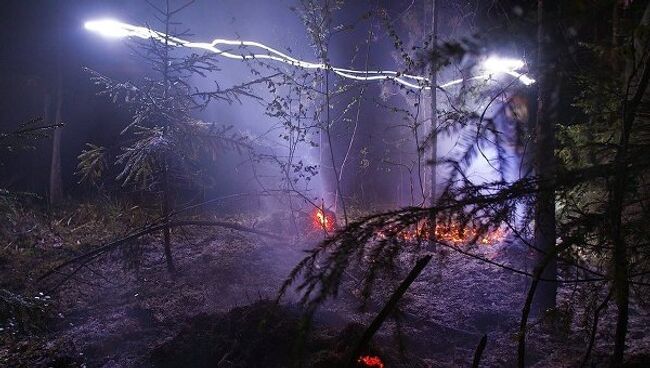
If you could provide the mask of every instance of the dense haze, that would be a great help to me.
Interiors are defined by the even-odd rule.
[[[67,193],[75,195],[86,190],[73,175],[79,154],[87,142],[111,146],[128,119],[121,110],[99,95],[83,68],[87,67],[117,80],[142,77],[151,71],[120,39],[105,39],[84,29],[82,24],[91,19],[111,18],[159,29],[160,25],[146,3],[129,1],[51,2],[43,4],[36,9],[21,0],[5,4],[12,17],[3,23],[3,45],[1,63],[3,91],[7,94],[2,100],[3,126],[8,127],[42,115],[44,91],[55,96],[57,85],[57,67],[62,70],[64,132],[62,150],[63,177]],[[391,83],[365,84],[359,114],[359,131],[352,143],[342,182],[344,195],[373,200],[382,205],[403,205],[411,203],[409,181],[418,179],[403,166],[412,164],[416,148],[401,114],[391,112],[392,107],[414,109],[405,102],[405,92]],[[254,40],[313,62],[317,56],[291,1],[250,1],[244,6],[238,1],[206,1],[200,2],[179,13],[177,30],[190,29],[192,40],[207,41],[217,38]],[[366,17],[368,4],[352,1],[336,14],[336,23],[355,26],[332,37],[329,48],[332,65],[362,70],[367,69],[401,70],[404,66],[379,16]],[[265,102],[244,98],[242,103],[215,103],[199,115],[206,120],[230,126],[250,138],[261,152],[282,156],[284,144],[279,138],[281,131],[278,121],[264,114]],[[41,146],[31,157],[23,156],[4,167],[6,185],[17,190],[46,191],[47,148]],[[249,157],[226,151],[215,167],[206,169],[219,173],[218,194],[259,191],[259,183],[254,180]],[[412,3],[391,2],[384,4],[372,2],[372,9],[386,9],[396,30],[426,32],[422,25],[430,15],[424,5],[419,12]],[[212,88],[216,81],[222,89],[254,79],[249,66],[239,61],[222,59],[220,65],[221,71],[191,80],[199,88]],[[459,14],[470,6],[458,3],[442,8],[441,39],[474,37],[477,19],[464,20]],[[342,163],[352,133],[357,107],[332,128],[338,166]],[[278,167],[263,162],[257,169],[267,189],[278,188]],[[332,203],[332,180],[319,178],[312,184],[314,197]],[[459,68],[470,66],[479,59],[466,59],[441,71],[439,80],[457,79]],[[449,155],[460,134],[441,136],[438,151],[440,155]],[[308,164],[319,164],[320,149],[303,146],[298,154]],[[338,115],[360,87],[356,87],[333,103],[333,115]],[[492,168],[478,160],[475,179],[480,181],[493,176]],[[506,50],[502,43],[497,51],[525,56],[521,49]],[[258,96],[268,100],[270,93],[263,86],[255,89]],[[496,51],[489,45],[481,50],[484,58]],[[427,103],[424,99],[421,119],[427,119]],[[355,173],[363,165],[363,173],[372,173],[373,179]],[[496,103],[487,116],[502,112]],[[406,44],[415,45],[415,41],[404,35]],[[481,111],[481,103],[473,109]],[[322,138],[312,134],[316,141]],[[342,82],[335,80],[333,87]]]

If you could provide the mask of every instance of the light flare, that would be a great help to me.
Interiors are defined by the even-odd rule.
[[[530,85],[536,82],[535,80],[522,73],[517,72],[525,67],[525,63],[519,59],[507,58],[503,58],[496,56],[490,56],[480,64],[481,66],[489,75],[501,73],[510,75],[517,79],[525,85]]]
[[[137,26],[111,19],[87,21],[84,26],[89,30],[111,38],[134,37],[144,39],[153,39],[177,47],[187,47],[212,52],[226,58],[241,60],[261,59],[272,60],[305,69],[317,69],[330,70],[343,78],[361,81],[377,81],[390,80],[412,89],[431,90],[431,82],[427,77],[386,70],[358,70],[335,67],[328,64],[301,60],[290,56],[278,50],[258,42],[226,39],[215,39],[209,43],[203,42],[193,42],[159,32],[146,27]],[[485,74],[454,80],[435,86],[442,89],[465,82],[469,80],[488,79],[495,73],[501,73],[511,75],[525,85],[530,85],[536,81],[522,73],[516,72],[524,66],[523,61],[514,59],[499,60],[488,58]],[[237,53],[220,49],[220,45],[235,46],[241,51]],[[265,53],[253,53],[251,49],[261,49]]]
[[[483,68],[490,72],[502,72],[510,70],[518,70],[524,67],[525,65],[523,61],[518,59],[504,58],[499,57],[495,56],[491,56],[485,60],[482,64]]]
[[[137,31],[137,27],[126,24],[115,20],[109,19],[103,19],[101,20],[97,20],[89,21],[84,24],[84,28],[90,31],[95,32],[105,37],[112,38],[121,38],[133,36],[136,36]]]

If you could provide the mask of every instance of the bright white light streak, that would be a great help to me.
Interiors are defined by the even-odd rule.
[[[503,73],[508,74],[516,78],[526,85],[530,85],[536,82],[535,80],[522,73],[516,72],[525,66],[525,63],[521,59],[503,58],[492,56],[481,63],[482,68],[490,75],[492,74]]]
[[[84,27],[88,30],[99,33],[100,35],[111,38],[120,38],[124,37],[135,36],[135,32],[137,31],[136,27],[132,27],[127,24],[115,20],[107,19],[101,20],[89,21],[84,24]],[[146,36],[141,38],[147,38]]]
[[[262,59],[276,61],[305,69],[327,69],[344,78],[362,81],[372,81],[391,80],[413,89],[431,89],[429,79],[425,77],[384,70],[365,71],[341,68],[321,63],[315,63],[294,58],[278,50],[254,41],[248,41],[221,39],[214,39],[211,43],[189,41],[171,36],[166,39],[169,44],[179,47],[185,47],[206,50],[227,58],[241,60]],[[84,26],[89,30],[111,38],[134,37],[145,39],[152,39],[165,43],[165,34],[145,27],[137,26],[111,19],[87,21]],[[456,79],[437,86],[439,88],[444,88],[460,84],[467,80],[488,79],[494,74],[500,73],[511,75],[525,85],[529,85],[536,82],[526,75],[517,71],[524,66],[523,61],[515,59],[503,59],[491,57],[482,64],[485,74],[463,79]],[[235,53],[219,49],[219,45],[236,46],[241,50],[248,50],[248,48],[257,48],[266,51],[266,53]]]
[[[505,58],[495,57],[497,56],[492,56],[483,61],[482,65],[485,70],[491,72],[502,72],[512,70],[518,70],[524,67],[524,61],[517,59]]]

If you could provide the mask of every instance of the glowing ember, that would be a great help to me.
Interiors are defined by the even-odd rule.
[[[367,355],[369,356],[361,356],[358,360],[358,362],[363,365],[362,366],[366,367],[375,368],[384,368],[384,364],[380,358],[376,356],[371,356]]]
[[[316,229],[323,230],[327,232],[330,232],[334,230],[336,226],[336,220],[334,214],[330,211],[325,210],[318,208],[316,208],[312,216],[313,224]]]
[[[478,236],[479,230],[469,226],[463,228],[455,223],[450,224],[437,224],[435,230],[435,238],[440,241],[454,245],[466,244],[475,239],[477,244],[488,245],[493,245],[503,241],[508,232],[501,228],[492,229],[485,233]],[[394,236],[403,241],[413,241],[426,239],[430,237],[431,233],[430,227],[424,222],[413,227],[402,230],[396,234],[389,231],[381,233],[381,237],[385,238],[390,236]]]
[[[503,241],[506,235],[506,231],[500,228],[492,229],[477,237],[479,233],[478,229],[470,227],[462,228],[456,224],[452,224],[448,226],[437,225],[435,233],[437,239],[454,244],[464,244],[476,239],[477,243],[485,245],[493,245]]]

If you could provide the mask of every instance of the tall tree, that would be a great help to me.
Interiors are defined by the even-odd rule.
[[[63,186],[61,160],[62,127],[56,127],[52,135],[52,144],[50,170],[49,185],[49,204],[53,206],[60,204],[63,198]],[[63,93],[63,76],[61,56],[61,46],[57,50],[56,73],[56,86],[55,124],[62,124]],[[57,26],[57,39],[61,45],[61,39],[60,26]],[[50,98],[46,95],[45,100],[49,103]]]
[[[438,144],[437,130],[438,126],[437,93],[438,80],[437,76],[439,65],[436,57],[432,57],[430,64],[431,107],[431,118],[429,131],[430,147],[430,158],[431,162],[430,177],[430,205],[435,206],[437,195],[437,172],[437,148]],[[436,0],[431,0],[432,11],[431,28],[431,37],[432,49],[435,50],[438,43],[438,19],[439,7]],[[435,215],[431,220],[435,227]]]
[[[638,26],[632,31],[627,45],[621,47],[618,43],[619,34],[618,23],[619,10],[623,1],[615,1],[614,10],[613,48],[614,54],[624,56],[625,70],[619,70],[618,57],[613,58],[614,75],[623,75],[618,114],[613,115],[612,125],[618,127],[618,142],[613,163],[614,175],[608,194],[608,215],[610,236],[613,246],[613,281],[614,295],[618,311],[616,326],[614,351],[611,366],[616,367],[622,366],[629,320],[630,284],[630,270],[631,252],[636,253],[630,250],[629,221],[629,190],[630,181],[638,182],[638,174],[630,169],[630,157],[641,143],[648,143],[643,139],[648,127],[642,118],[643,114],[639,114],[646,98],[650,79],[650,38],[647,32],[650,21],[650,4],[646,5]]]
[[[230,127],[202,121],[194,116],[214,100],[231,102],[238,101],[240,96],[253,96],[250,90],[256,81],[226,89],[206,90],[198,90],[188,82],[192,76],[206,76],[219,70],[214,53],[187,55],[177,40],[187,32],[176,32],[177,23],[175,19],[179,12],[191,5],[192,1],[176,7],[166,0],[161,7],[151,3],[165,31],[150,30],[153,39],[136,43],[134,49],[158,76],[136,81],[119,82],[91,70],[92,79],[102,90],[100,94],[109,96],[114,102],[119,103],[132,113],[131,122],[121,131],[125,139],[120,148],[121,152],[112,158],[110,149],[91,145],[80,155],[79,172],[83,179],[97,180],[104,170],[106,161],[113,161],[122,167],[117,179],[125,186],[130,185],[140,190],[157,194],[162,222],[163,247],[167,268],[172,275],[175,270],[172,254],[170,223],[174,214],[174,194],[181,188],[196,188],[211,180],[202,168],[206,160],[215,160],[224,149],[245,149],[247,145],[242,137],[230,132]]]
[[[331,65],[329,51],[331,39],[335,32],[334,13],[341,9],[344,2],[340,0],[301,0],[300,16],[306,29],[319,62],[327,66],[318,77],[322,91],[322,106],[317,113],[319,129],[319,160],[324,184],[334,186],[333,205],[335,209],[341,208],[346,225],[348,221],[348,216],[344,193],[343,194],[341,183],[342,178],[339,174],[339,170],[335,149],[333,131],[335,121],[332,110],[333,100],[336,88],[332,80]]]
[[[538,251],[537,266],[542,268],[541,274],[543,279],[552,280],[557,279],[557,265],[555,256],[546,257],[555,251],[556,235],[555,208],[555,191],[550,183],[555,173],[555,123],[552,118],[551,110],[557,105],[551,106],[552,92],[556,85],[553,79],[553,57],[547,46],[555,47],[551,41],[552,37],[547,29],[550,17],[549,10],[545,8],[544,0],[538,0],[537,5],[537,108],[535,128],[535,155],[534,164],[535,174],[544,185],[544,189],[538,192],[535,203],[534,235],[536,247]],[[550,308],[554,308],[556,304],[557,283],[552,281],[541,282],[536,292],[532,310],[533,314],[539,314]]]

